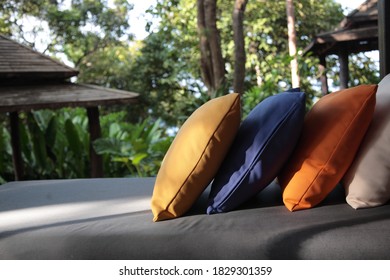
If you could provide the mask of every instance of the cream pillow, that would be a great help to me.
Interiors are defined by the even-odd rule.
[[[342,181],[345,187],[347,203],[355,209],[379,206],[386,203],[390,198],[390,73],[378,85],[376,106],[372,122],[363,141],[359,151],[353,163],[344,177]]]

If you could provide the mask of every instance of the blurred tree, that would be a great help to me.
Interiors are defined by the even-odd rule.
[[[224,60],[222,56],[221,44],[219,32],[217,25],[217,0],[197,0],[197,22],[200,45],[199,43],[201,56],[200,63],[200,67],[205,85],[208,89],[208,91],[211,96],[215,96],[216,92],[221,88],[225,80],[225,69]]]
[[[232,11],[238,11],[235,1],[227,1],[217,0],[216,5],[216,26],[218,30],[221,43],[221,48],[225,71],[225,86],[217,94],[225,94],[233,89],[235,71],[244,76],[244,85],[248,92],[254,85],[261,91],[266,91],[265,97],[291,87],[290,70],[289,64],[291,59],[288,50],[286,8],[286,1],[248,1],[246,5],[240,7],[245,9],[245,17],[243,21],[244,46],[242,50],[246,51],[247,57],[236,59],[234,33]],[[155,29],[165,34],[165,38],[169,38],[170,42],[164,40],[164,43],[178,50],[180,59],[179,65],[180,71],[190,73],[193,79],[204,85],[198,88],[200,96],[204,96],[209,86],[207,86],[208,81],[204,79],[205,75],[200,70],[199,61],[203,60],[202,65],[207,64],[214,65],[210,56],[208,61],[204,61],[201,48],[199,48],[199,38],[195,32],[199,22],[198,17],[203,18],[197,13],[199,5],[204,1],[199,1],[197,7],[193,0],[159,0],[154,8],[149,11],[155,18],[157,22]],[[297,45],[298,52],[308,45],[315,34],[333,29],[343,17],[341,6],[332,0],[302,0],[295,2]],[[302,89],[308,93],[308,106],[316,92],[311,85],[316,81],[316,58],[298,57],[299,63],[299,73],[302,78],[301,85]],[[247,108],[253,107],[261,99],[259,94]],[[239,66],[241,62],[245,62],[245,68]],[[153,29],[153,21],[149,26]],[[173,65],[177,65],[175,61],[172,61]],[[244,102],[247,97],[243,95]],[[243,15],[243,9],[239,12]],[[252,93],[259,90],[251,90]],[[241,55],[245,54],[240,50]]]
[[[65,54],[68,59],[77,67],[84,63],[86,58],[92,55],[101,49],[119,45],[129,41],[132,37],[129,31],[129,12],[133,6],[125,0],[117,0],[110,2],[103,0],[74,0],[70,1],[58,0],[38,0],[34,1],[24,0],[0,0],[0,32],[19,40],[33,48],[36,48],[38,33],[43,32],[46,38],[46,46],[44,52],[48,52],[52,54]],[[32,21],[34,26],[28,26]]]
[[[124,74],[128,82],[127,89],[140,93],[139,104],[132,107],[132,115],[133,121],[139,120],[149,116],[155,119],[161,118],[166,126],[171,127],[177,127],[199,106],[209,97],[204,94],[200,94],[203,90],[198,77],[191,74],[194,69],[189,69],[187,63],[189,54],[186,54],[188,47],[184,45],[182,47],[180,41],[173,41],[174,34],[172,30],[166,30],[162,29],[152,33],[148,37],[144,39],[138,51],[139,55],[135,56],[128,72]]]
[[[246,58],[245,41],[244,28],[243,24],[244,20],[244,14],[245,10],[248,0],[236,0],[235,3],[232,17],[233,21],[234,48],[234,69],[233,88],[234,92],[242,94],[244,93],[245,67]]]
[[[47,23],[51,39],[46,48],[49,53],[63,54],[80,69],[79,81],[91,83],[139,92],[141,102],[129,115],[129,121],[138,121],[148,115],[156,119],[161,116],[163,125],[177,126],[198,106],[213,95],[220,95],[235,90],[242,91],[242,80],[247,91],[254,87],[267,92],[266,96],[289,88],[291,84],[289,64],[291,60],[288,50],[286,10],[285,1],[249,1],[239,0],[233,1],[211,0],[157,0],[156,5],[148,11],[155,18],[145,26],[150,35],[141,42],[128,42],[132,38],[128,29],[129,11],[133,6],[124,0],[108,1],[77,0],[69,1],[38,0],[34,1],[20,0],[0,0],[2,7],[0,21],[1,31],[30,42],[33,47],[36,41],[29,41],[22,19],[31,15]],[[296,24],[297,51],[302,50],[316,33],[330,30],[339,23],[343,16],[341,6],[332,0],[294,0]],[[308,103],[317,94],[312,85],[316,82],[317,63],[315,58],[302,57],[298,55],[299,73],[302,78],[301,88],[308,93]],[[244,44],[234,42],[236,26],[242,20]],[[374,69],[372,62],[366,60],[367,69]],[[206,26],[206,11],[211,23]],[[39,28],[31,28],[32,32],[39,32]],[[363,68],[359,73],[363,71],[373,71]],[[211,42],[215,51],[211,52]],[[212,53],[217,53],[213,61]],[[252,102],[261,101],[259,97]],[[350,75],[356,75],[354,69]]]
[[[286,7],[288,34],[288,40],[289,54],[291,57],[290,68],[291,66],[291,73],[292,87],[297,88],[295,87],[299,87],[300,83],[300,78],[298,73],[298,69],[297,50],[296,39],[295,20],[295,16],[293,0],[286,0]]]
[[[273,89],[274,93],[288,88],[292,86],[290,71],[290,64],[291,58],[289,54],[288,41],[288,35],[286,13],[286,1],[280,1],[271,2],[262,0],[260,5],[250,1],[247,6],[246,13],[246,18],[252,22],[246,24],[247,36],[246,40],[249,51],[247,62],[247,80],[250,84],[265,87],[269,90]],[[322,0],[318,1],[306,0],[299,1],[294,1],[295,9],[295,15],[296,45],[298,53],[309,44],[315,34],[333,29],[340,22],[343,17],[341,6],[332,0]],[[313,58],[308,59],[298,55],[299,74],[301,77],[301,87],[307,94],[310,101],[315,93],[312,86],[312,82],[316,79],[316,64]]]

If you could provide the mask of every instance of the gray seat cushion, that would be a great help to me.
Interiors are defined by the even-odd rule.
[[[345,201],[344,190],[338,186],[322,204],[315,208],[292,213],[288,211],[282,203],[280,189],[276,183],[272,183],[255,198],[236,211],[221,214],[205,215],[209,188],[204,192],[190,211],[184,217],[160,222],[152,222],[153,215],[150,209],[150,202],[155,178],[125,178],[123,179],[101,179],[57,180],[14,182],[0,186],[0,259],[390,259],[390,204],[371,209],[353,210]]]

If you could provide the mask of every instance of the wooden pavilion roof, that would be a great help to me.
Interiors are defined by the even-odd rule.
[[[13,161],[15,176],[15,180],[23,179],[23,163],[20,146],[19,123],[18,112],[43,109],[56,109],[64,107],[86,107],[88,116],[90,136],[90,151],[91,177],[103,177],[103,164],[101,156],[96,154],[92,146],[92,142],[101,136],[98,105],[124,104],[136,102],[138,94],[131,92],[90,85],[72,83],[68,81],[70,77],[77,76],[78,71],[10,39],[0,34],[0,112],[9,112],[11,133],[11,142],[13,153]]]
[[[78,71],[49,57],[31,49],[0,34],[0,79],[33,79],[66,79],[77,75]]]
[[[122,104],[134,103],[137,99],[138,94],[130,92],[86,84],[78,84],[67,82],[62,83],[25,85],[0,86],[0,112],[26,111],[44,109],[57,109],[65,107],[92,107],[101,105]]]
[[[132,103],[137,101],[138,94],[131,92],[84,84],[72,83],[67,81],[70,77],[77,76],[78,71],[34,50],[12,40],[0,34],[0,112],[26,111],[31,110],[46,109],[56,109],[64,107],[87,107],[103,105]]]
[[[349,53],[356,53],[364,51],[378,50],[378,15],[377,0],[368,0],[363,3],[344,18],[339,25],[334,31],[322,33],[317,35],[305,50],[305,53],[312,53],[318,55],[323,55],[336,54],[341,50],[346,51]]]

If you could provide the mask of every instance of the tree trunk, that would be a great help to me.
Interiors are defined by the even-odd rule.
[[[197,0],[197,21],[200,44],[201,60],[200,58],[202,78],[205,84],[209,91],[212,89],[213,74],[211,61],[210,56],[210,48],[208,42],[206,31],[205,15],[204,10],[204,5],[203,0]]]
[[[290,63],[291,67],[291,71],[292,85],[295,89],[295,87],[299,87],[300,83],[300,78],[298,74],[298,64],[296,55],[297,53],[296,40],[295,19],[294,11],[293,0],[286,0],[286,8],[288,27],[288,36],[289,54],[292,58],[291,62]]]
[[[236,0],[233,12],[233,27],[235,51],[234,56],[235,56],[234,71],[234,78],[233,82],[234,92],[242,94],[244,93],[245,68],[246,58],[245,46],[243,26],[244,14],[246,6],[248,0]]]
[[[197,0],[197,17],[198,31],[200,39],[201,63],[201,69],[203,80],[211,96],[213,96],[223,84],[225,79],[225,70],[224,61],[222,55],[219,32],[216,25],[216,0]]]

